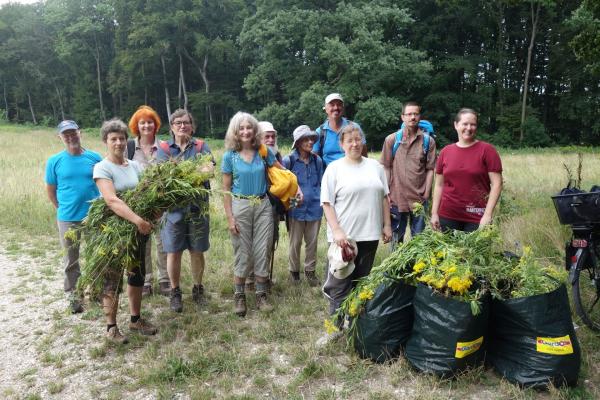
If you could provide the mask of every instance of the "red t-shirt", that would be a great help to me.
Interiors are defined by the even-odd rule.
[[[444,179],[441,201],[438,213],[441,217],[458,221],[479,223],[484,213],[490,189],[489,172],[502,173],[502,165],[499,155],[494,147],[486,142],[479,141],[468,148],[462,148],[454,144],[446,146],[440,153],[436,165],[436,174],[442,174]]]

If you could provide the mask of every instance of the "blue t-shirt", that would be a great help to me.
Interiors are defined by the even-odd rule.
[[[246,162],[237,151],[229,150],[223,154],[221,170],[223,173],[232,174],[233,180],[231,192],[234,194],[244,196],[261,196],[265,194],[267,190],[267,185],[263,160],[258,151],[256,151],[251,162]],[[271,149],[267,147],[268,150],[266,160],[268,166],[272,166],[276,160],[275,156]]]
[[[339,131],[337,132],[330,128],[328,119],[321,126],[316,129],[318,137],[313,146],[313,152],[316,154],[322,155],[323,162],[327,165],[336,160],[344,157],[345,153],[340,144],[339,137]],[[362,136],[362,143],[365,144],[366,140],[364,134],[360,125],[343,117],[340,131],[351,122],[358,127]],[[326,132],[325,134],[324,147],[321,153],[320,144],[321,132],[324,127]]]
[[[58,221],[75,222],[83,220],[87,215],[89,208],[89,202],[99,196],[99,192],[92,177],[94,165],[101,161],[102,157],[98,153],[84,149],[82,154],[74,156],[69,153],[65,150],[50,157],[47,162],[45,174],[45,182],[49,185],[55,185],[58,204],[57,217]]]

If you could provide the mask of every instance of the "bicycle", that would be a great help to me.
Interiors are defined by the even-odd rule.
[[[571,226],[572,234],[571,240],[565,244],[565,267],[569,273],[569,281],[571,285],[574,304],[576,312],[585,325],[596,332],[600,332],[600,274],[599,261],[600,249],[600,191],[583,192],[567,189],[552,198],[561,224]]]

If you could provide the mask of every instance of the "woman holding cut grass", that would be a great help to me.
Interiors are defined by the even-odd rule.
[[[343,158],[330,163],[325,171],[321,185],[320,201],[328,224],[327,239],[330,244],[334,241],[340,248],[346,248],[356,241],[356,248],[353,271],[349,265],[345,271],[333,270],[331,262],[327,272],[327,279],[322,289],[329,300],[329,311],[332,316],[356,284],[356,280],[370,273],[378,245],[379,240],[382,236],[385,243],[392,239],[388,182],[383,168],[379,162],[362,156],[363,146],[363,136],[359,125],[349,123],[340,132],[340,144],[345,154]],[[319,338],[317,345],[322,346],[340,336],[339,330]]]
[[[144,169],[150,165],[156,163],[158,151],[160,147],[160,142],[157,136],[157,133],[161,125],[161,121],[159,116],[153,108],[144,105],[139,107],[131,117],[128,125],[131,133],[134,138],[127,141],[127,158],[138,162]],[[162,242],[159,234],[155,234],[157,253],[157,268],[159,276],[159,292],[163,295],[170,295],[170,284],[167,269],[167,257],[162,247]],[[153,282],[151,246],[151,241],[149,237],[145,249],[145,259],[146,273],[144,286],[141,294],[144,296],[153,294]]]
[[[442,149],[437,161],[432,207],[431,224],[433,229],[444,231],[452,229],[468,232],[474,231],[480,227],[491,223],[494,210],[502,190],[502,164],[497,151],[492,145],[476,139],[478,116],[474,110],[467,108],[462,108],[456,115],[454,125],[458,135],[458,142]]]
[[[243,318],[247,311],[245,291],[245,282],[252,266],[256,281],[256,306],[259,311],[268,312],[274,308],[267,299],[270,254],[273,243],[273,212],[267,193],[266,167],[274,165],[283,168],[276,159],[274,154],[267,146],[262,145],[266,152],[264,159],[259,153],[263,133],[256,119],[248,113],[238,112],[231,119],[225,138],[225,150],[222,163],[224,198],[224,207],[235,255],[234,274],[235,298],[234,312]]]
[[[118,216],[127,220],[136,226],[138,231],[138,253],[133,256],[139,262],[139,266],[132,270],[127,279],[127,292],[129,299],[130,318],[129,329],[144,335],[154,335],[158,329],[140,316],[142,293],[145,275],[145,244],[152,229],[152,224],[135,213],[118,197],[117,193],[133,188],[138,184],[142,169],[141,165],[135,161],[126,159],[125,152],[127,141],[127,127],[120,119],[113,119],[103,123],[101,130],[102,140],[107,146],[107,156],[94,167],[93,176],[101,195],[109,208]],[[122,276],[114,273],[106,276],[102,301],[107,324],[106,337],[111,341],[124,344],[128,342],[127,337],[123,336],[116,325],[116,317],[119,293],[122,289]]]

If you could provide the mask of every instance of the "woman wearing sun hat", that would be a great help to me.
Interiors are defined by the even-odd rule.
[[[305,244],[304,275],[310,287],[321,285],[315,273],[317,252],[318,235],[323,213],[320,203],[321,182],[324,168],[321,158],[312,152],[312,148],[318,135],[306,125],[301,125],[294,130],[293,135],[292,153],[283,159],[283,165],[294,173],[298,179],[298,184],[304,196],[303,202],[288,212],[289,254],[288,258],[289,262],[290,279],[292,283],[300,283],[300,254],[303,239]]]

